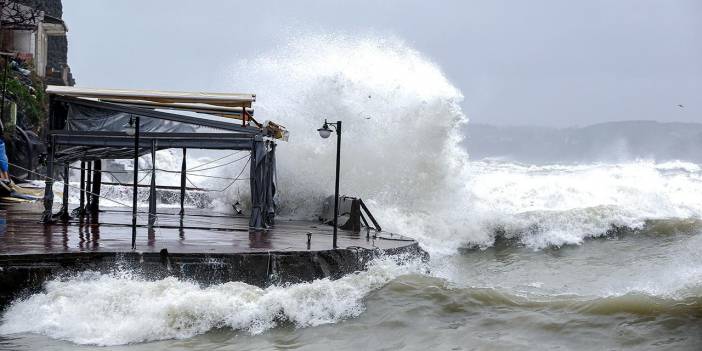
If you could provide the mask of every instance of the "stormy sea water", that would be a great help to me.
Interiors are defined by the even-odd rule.
[[[258,98],[256,115],[284,123],[292,133],[291,141],[279,144],[280,210],[285,217],[312,218],[333,183],[333,141],[322,141],[315,132],[323,118],[344,120],[342,192],[363,197],[386,229],[416,238],[432,257],[427,263],[413,257],[384,257],[373,262],[369,269],[333,281],[322,279],[309,283],[261,288],[235,282],[210,286],[170,278],[153,281],[123,270],[112,274],[88,272],[47,282],[42,292],[19,299],[5,309],[0,324],[0,350],[251,350],[270,349],[335,350],[612,349],[700,349],[702,338],[702,166],[684,161],[633,160],[614,163],[533,164],[491,160],[472,160],[461,146],[462,131],[468,121],[459,107],[463,97],[436,65],[398,39],[372,36],[306,35],[264,55],[231,66],[232,90],[256,91]],[[247,191],[231,188],[209,205],[223,209]],[[172,154],[159,153],[159,162],[177,162]],[[236,169],[221,169],[222,174],[235,173]],[[201,162],[216,156],[202,155]]]

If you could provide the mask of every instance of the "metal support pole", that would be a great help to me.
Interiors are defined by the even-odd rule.
[[[133,195],[132,218],[132,249],[136,249],[136,242],[137,220],[137,205],[138,183],[138,171],[139,145],[140,123],[140,118],[137,116],[135,119],[134,152],[133,182]]]
[[[53,197],[54,171],[55,145],[54,140],[54,136],[50,136],[49,138],[48,151],[47,149],[48,156],[46,170],[46,177],[44,199],[43,198],[44,206],[44,211],[42,217],[42,222],[45,224],[51,224],[53,221],[52,217]]]
[[[86,162],[81,159],[80,166],[80,188],[79,207],[75,213],[77,215],[81,217],[85,214],[85,199],[86,191],[85,180],[86,182],[85,175],[85,166]]]
[[[186,166],[187,152],[185,147],[181,150],[183,155],[181,168],[180,191],[180,215],[183,216],[184,214],[184,207],[185,197],[187,169]]]
[[[377,232],[381,232],[382,230],[381,226],[379,224],[375,218],[369,210],[361,198],[359,200],[361,207],[366,213],[369,217],[371,221],[374,225]],[[366,226],[368,226],[367,222],[366,221]]]
[[[90,210],[91,214],[96,215],[99,213],[99,203],[101,191],[102,167],[102,160],[99,159],[94,161],[93,175],[92,180],[92,194],[89,196],[91,197]]]
[[[89,161],[87,162],[86,183],[85,191],[86,199],[86,203],[84,208],[86,213],[90,213],[91,201],[91,196],[88,192],[92,192],[92,167],[93,161]]]
[[[156,217],[156,153],[157,143],[155,139],[152,139],[151,152],[152,162],[150,187],[149,196],[149,219],[148,224],[151,228],[155,223]]]
[[[69,210],[69,177],[70,171],[68,162],[64,162],[63,179],[63,188],[62,201],[62,205],[60,213],[60,217],[59,217],[61,221],[66,222],[70,219]]]
[[[334,218],[333,241],[333,249],[337,249],[338,216],[338,201],[339,197],[340,167],[340,150],[341,144],[342,122],[337,120],[336,125],[337,142],[336,165],[335,189],[334,208]]]

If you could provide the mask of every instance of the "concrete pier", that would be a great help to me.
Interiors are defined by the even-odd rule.
[[[259,286],[274,284],[303,282],[326,277],[334,279],[365,268],[366,264],[377,255],[407,253],[423,254],[417,243],[411,239],[396,234],[363,230],[359,233],[339,230],[338,249],[332,250],[332,227],[313,222],[278,219],[274,226],[265,231],[253,232],[248,230],[248,216],[235,217],[206,210],[189,210],[187,215],[181,216],[178,209],[160,209],[155,226],[149,227],[146,213],[138,217],[137,250],[131,250],[131,213],[129,209],[105,208],[96,216],[45,226],[39,222],[42,209],[36,204],[0,206],[0,307],[23,295],[37,291],[47,279],[86,270],[105,272],[128,269],[153,280],[169,276],[194,280],[204,284],[213,284],[230,281],[240,281]]]

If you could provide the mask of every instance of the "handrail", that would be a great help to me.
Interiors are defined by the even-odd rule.
[[[365,204],[362,199],[359,198],[359,202],[361,206],[361,207],[366,213],[371,221],[375,227],[375,229],[378,233],[382,231],[381,227],[378,223]],[[368,223],[361,213],[361,217],[366,225],[366,227]]]

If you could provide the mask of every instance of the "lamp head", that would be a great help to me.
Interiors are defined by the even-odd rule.
[[[131,116],[128,124],[124,125],[125,133],[130,136],[134,136],[136,132],[136,128],[135,125],[134,120]]]
[[[317,130],[319,133],[320,137],[324,138],[324,139],[328,138],[331,134],[332,130],[329,128],[328,124],[325,119],[325,122],[322,127]]]

